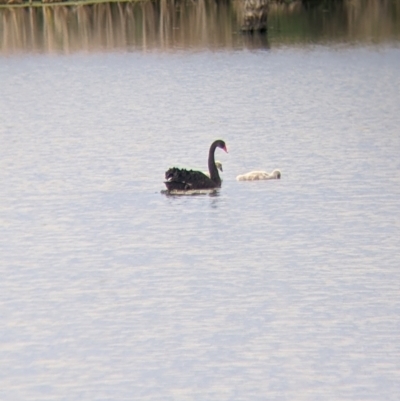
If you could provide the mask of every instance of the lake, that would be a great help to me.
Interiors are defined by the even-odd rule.
[[[131,3],[75,7],[17,8],[0,10],[0,275],[0,399],[9,400],[398,400],[400,389],[400,70],[399,1],[357,7],[358,2],[343,2],[343,6],[331,8],[271,8],[268,34],[241,35],[232,3],[189,3],[159,11],[166,3]],[[173,165],[206,170],[210,142],[220,138],[226,141],[229,154],[217,149],[215,158],[223,163],[222,188],[211,194],[180,196],[164,194],[164,172]],[[237,182],[235,176],[254,170],[277,170],[283,172],[280,180]]]

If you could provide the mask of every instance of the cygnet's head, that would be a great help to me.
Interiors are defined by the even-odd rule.
[[[222,163],[220,161],[216,161],[215,164],[217,168],[218,169],[222,172],[223,172]]]
[[[281,178],[281,174],[280,170],[273,170],[271,174],[271,176],[277,179],[280,179]]]

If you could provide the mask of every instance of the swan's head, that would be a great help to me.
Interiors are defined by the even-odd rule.
[[[216,146],[220,148],[226,152],[227,154],[228,152],[225,142],[222,140],[218,140],[214,142]]]
[[[218,170],[220,170],[222,173],[223,171],[222,163],[220,161],[216,161],[215,164]]]
[[[281,174],[280,170],[273,170],[271,174],[272,177],[278,179],[280,179],[281,178]]]

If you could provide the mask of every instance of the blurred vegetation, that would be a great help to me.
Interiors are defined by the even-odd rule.
[[[12,53],[24,51],[39,52],[57,52],[68,53],[80,51],[96,51],[126,49],[235,48],[268,48],[272,46],[333,42],[342,43],[360,42],[365,43],[382,43],[400,40],[400,0],[343,0],[335,2],[326,0],[280,1],[271,2],[269,7],[267,34],[241,35],[240,28],[241,0],[187,0],[148,0],[139,2],[114,2],[36,7],[6,7],[0,9],[0,53]]]
[[[270,40],[288,43],[301,42],[327,42],[331,41],[340,42],[359,42],[378,43],[386,41],[400,40],[400,0],[342,0],[335,2],[327,0],[323,1],[313,0],[304,0],[300,2],[292,2],[283,7],[270,7],[268,27]]]

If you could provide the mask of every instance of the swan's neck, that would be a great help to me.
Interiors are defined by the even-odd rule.
[[[221,185],[221,180],[218,172],[218,168],[216,166],[215,161],[215,157],[214,155],[216,147],[216,144],[212,144],[209,151],[208,166],[211,180],[218,185]]]

